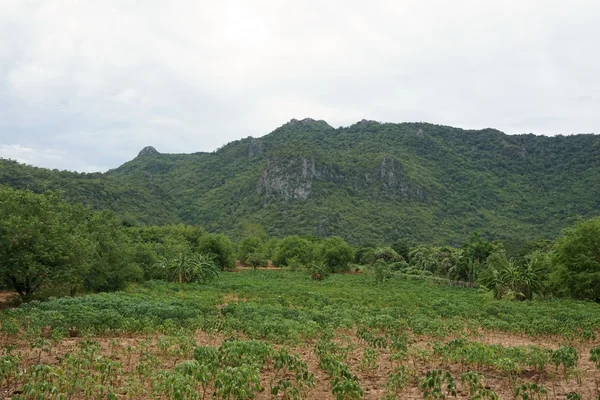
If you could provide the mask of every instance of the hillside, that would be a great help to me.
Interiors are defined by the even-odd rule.
[[[291,121],[262,138],[248,138],[232,142],[212,153],[162,154],[150,147],[141,151],[138,157],[107,173],[84,174],[36,168],[4,160],[0,164],[0,183],[36,191],[61,190],[67,200],[83,202],[99,209],[112,209],[130,224],[155,224],[176,223],[199,224],[211,231],[220,231],[235,235],[244,222],[262,223],[269,234],[276,236],[295,234],[327,236],[339,235],[354,243],[383,242],[403,238],[422,243],[459,243],[475,229],[492,238],[531,239],[552,238],[579,217],[600,215],[600,135],[555,136],[510,135],[491,129],[473,131],[421,123],[385,124],[364,120],[348,127],[334,128],[323,121],[305,119]]]

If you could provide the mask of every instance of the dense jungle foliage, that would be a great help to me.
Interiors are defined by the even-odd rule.
[[[230,143],[212,153],[162,154],[151,148],[144,149],[137,158],[109,172],[86,174],[36,168],[5,160],[0,160],[0,184],[41,193],[47,190],[60,191],[63,198],[73,203],[82,203],[99,210],[111,210],[130,226],[175,224],[200,225],[210,232],[224,233],[237,240],[241,238],[241,226],[248,223],[261,224],[271,238],[294,235],[327,237],[338,236],[355,245],[370,243],[391,243],[401,238],[412,244],[460,246],[475,230],[488,240],[523,241],[557,238],[563,228],[572,224],[580,217],[588,218],[598,215],[600,201],[600,136],[594,135],[555,136],[507,135],[492,129],[472,131],[423,123],[383,124],[371,121],[362,121],[351,126],[335,129],[323,121],[293,120],[260,139],[248,138]]]

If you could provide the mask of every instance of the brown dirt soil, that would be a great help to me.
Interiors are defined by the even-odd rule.
[[[18,293],[14,292],[0,292],[0,309],[3,309],[13,307],[13,302],[19,297]]]
[[[589,359],[589,351],[596,343],[577,343],[577,349],[580,356],[578,367],[579,380],[575,377],[565,378],[562,371],[555,372],[554,367],[548,366],[546,373],[540,375],[532,370],[524,370],[518,378],[518,382],[535,382],[543,384],[548,389],[548,399],[565,399],[568,392],[575,391],[581,394],[584,399],[595,399],[598,394],[597,390],[600,373]],[[382,350],[378,362],[377,368],[370,371],[362,370],[361,365],[364,351],[368,346],[358,338],[353,330],[337,331],[336,342],[342,346],[351,346],[346,361],[353,374],[357,375],[366,399],[384,399],[387,377],[399,362],[390,363],[388,350]],[[419,351],[431,352],[436,341],[446,342],[453,338],[446,338],[442,340],[424,336],[412,336],[409,345],[409,358],[402,363],[411,369],[413,377],[407,388],[399,395],[398,399],[422,399],[423,395],[418,386],[418,381],[430,369],[448,369],[457,379],[458,399],[469,399],[468,390],[460,384],[459,375],[467,370],[460,365],[445,363],[434,357],[423,358],[419,357]],[[127,353],[125,349],[129,346],[135,348],[142,346],[160,359],[160,369],[173,369],[174,365],[184,359],[166,353],[158,347],[161,335],[132,335],[128,336],[105,336],[93,338],[101,343],[100,354],[121,361],[126,374],[132,373],[140,358],[140,353],[136,351]],[[53,346],[50,352],[41,352],[36,349],[31,349],[27,341],[21,339],[11,340],[17,347],[23,356],[23,366],[27,367],[38,363],[55,364],[68,353],[75,350],[83,338],[69,338],[61,341]],[[298,354],[307,364],[310,372],[314,373],[316,386],[307,391],[306,398],[311,400],[334,399],[331,390],[331,383],[325,371],[318,368],[319,360],[314,351],[314,343],[307,343],[300,346],[289,348],[290,352]],[[468,339],[486,344],[501,344],[505,346],[518,346],[537,345],[555,349],[564,341],[554,337],[533,338],[497,332],[487,332],[481,331]],[[499,394],[501,399],[514,399],[510,380],[504,375],[490,368],[482,368],[479,372],[485,376],[485,383]],[[193,338],[195,343],[202,346],[220,346],[227,337],[220,334],[214,334],[198,331]],[[258,394],[257,399],[270,399],[269,387],[274,371],[267,369],[261,373],[261,384],[266,389]],[[19,387],[0,387],[0,398],[9,398]],[[237,340],[248,340],[242,333],[233,337]],[[233,293],[227,297],[231,301],[239,300]],[[8,343],[7,337],[0,336],[0,343]]]
[[[255,268],[258,270],[279,270],[282,268],[273,266],[269,266],[267,267],[261,267]],[[236,270],[241,270],[239,271],[248,270],[253,270],[254,268],[250,266],[246,266],[240,265],[241,266],[236,266]]]
[[[251,270],[255,268],[251,266],[243,263],[239,260],[236,260],[235,268],[233,272],[237,270]],[[259,270],[280,270],[281,268],[274,265],[271,260],[268,260],[267,265],[268,266],[256,268]]]

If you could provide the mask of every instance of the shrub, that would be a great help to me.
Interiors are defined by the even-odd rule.
[[[323,241],[318,252],[320,259],[330,272],[343,272],[349,270],[349,264],[353,259],[354,256],[352,247],[345,242],[341,237],[332,237]]]
[[[258,258],[266,258],[263,254],[265,245],[261,238],[254,236],[249,236],[242,239],[239,244],[238,253],[238,257],[241,262],[250,264],[250,258],[253,258],[255,260]]]
[[[232,242],[227,236],[220,234],[208,234],[201,236],[198,242],[198,249],[201,253],[210,255],[215,264],[223,270],[234,267],[235,263],[235,259]]]
[[[185,254],[181,253],[175,257],[159,259],[157,266],[163,273],[166,280],[179,283],[188,283],[193,282],[206,283],[217,277],[219,273],[219,269],[210,256],[199,254]]]
[[[273,262],[279,266],[289,266],[294,259],[298,263],[305,265],[310,262],[310,255],[311,245],[309,241],[298,236],[288,236],[280,241],[278,244],[273,257]]]
[[[309,267],[309,273],[311,277],[312,280],[316,280],[320,281],[323,280],[329,276],[329,272],[327,268],[323,265],[319,263],[312,263]]]

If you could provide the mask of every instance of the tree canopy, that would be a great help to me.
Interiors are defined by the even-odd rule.
[[[558,240],[555,246],[555,261],[558,268],[556,274],[559,280],[563,282],[565,291],[572,297],[600,301],[600,216],[589,220],[580,220],[572,227],[567,229],[563,237]]]
[[[141,269],[133,263],[131,250],[127,243],[127,239],[122,230],[122,224],[110,212],[96,213],[82,206],[68,204],[57,195],[52,193],[36,194],[30,192],[1,187],[0,192],[0,277],[9,286],[15,289],[24,300],[29,300],[40,288],[47,286],[62,287],[72,295],[80,290],[116,290],[124,287],[126,283],[141,278]]]

